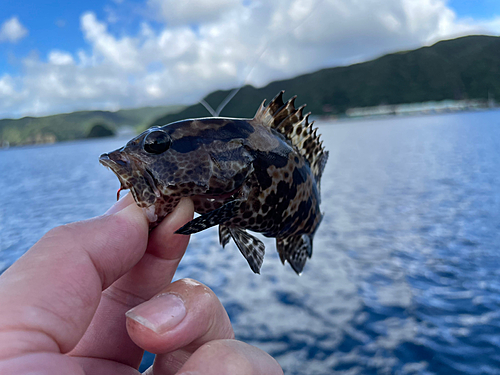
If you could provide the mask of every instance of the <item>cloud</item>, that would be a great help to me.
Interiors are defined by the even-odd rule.
[[[71,54],[70,54],[66,52],[55,50],[54,50],[49,53],[48,59],[49,63],[53,64],[54,65],[65,65],[74,64],[74,60]]]
[[[440,39],[475,33],[500,33],[500,17],[485,20],[459,19],[444,0],[277,0],[273,1],[253,0],[195,0],[187,1],[149,0],[148,5],[161,16],[162,22],[144,20],[136,33],[113,34],[104,20],[98,19],[94,13],[88,12],[81,16],[81,29],[87,44],[86,48],[76,51],[52,50],[44,61],[35,55],[24,58],[24,70],[21,75],[0,77],[0,115],[37,115],[82,109],[111,109],[148,105],[192,103],[214,89],[228,89],[249,83],[260,87],[272,80],[286,78],[325,67],[348,64],[366,60],[386,53],[430,44]]]
[[[237,0],[192,0],[188,1],[168,0],[149,0],[148,3],[151,8],[159,11],[161,16],[168,24],[173,25],[184,24],[205,23],[219,18],[222,13],[233,7],[237,6],[240,2]]]
[[[12,78],[8,75],[4,75],[4,76],[0,78],[0,98],[5,98],[14,94],[15,91],[14,91]]]
[[[89,12],[84,14],[81,19],[81,27],[85,38],[93,47],[95,54],[102,57],[105,62],[116,65],[120,68],[133,70],[140,67],[138,63],[138,49],[133,38],[125,37],[120,40],[118,40],[108,33],[105,23],[97,21],[95,14]]]
[[[28,30],[20,23],[17,16],[13,16],[13,17],[4,22],[0,27],[0,42],[8,42],[15,43],[23,38],[28,35]]]
[[[487,20],[483,22],[481,22],[479,30],[480,33],[482,31],[486,33],[490,32],[492,32],[496,34],[500,34],[500,15],[489,20]]]

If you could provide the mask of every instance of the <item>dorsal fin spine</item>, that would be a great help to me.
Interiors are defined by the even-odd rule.
[[[275,129],[286,137],[297,150],[308,162],[319,186],[320,179],[328,154],[323,147],[323,143],[317,133],[317,128],[313,128],[314,121],[309,122],[310,111],[306,115],[302,115],[305,104],[296,109],[294,104],[297,97],[296,95],[291,98],[285,103],[283,101],[283,95],[284,91],[282,91],[265,107],[265,100],[260,106],[253,120],[257,121],[264,125]]]

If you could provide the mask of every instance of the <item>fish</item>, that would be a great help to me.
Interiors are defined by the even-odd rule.
[[[297,274],[301,274],[307,259],[311,258],[313,250],[313,238],[323,218],[320,208],[320,182],[329,154],[325,149],[313,121],[309,122],[310,113],[303,115],[304,105],[295,109],[296,95],[285,103],[282,90],[268,105],[263,101],[252,119],[239,118],[211,117],[182,120],[162,126],[150,128],[134,138],[121,148],[101,155],[99,161],[117,175],[121,185],[119,191],[129,188],[137,204],[145,211],[152,229],[173,210],[182,197],[189,197],[193,200],[195,211],[201,214],[177,230],[179,234],[193,234],[214,226],[219,225],[219,242],[224,248],[232,238],[254,273],[259,273],[264,259],[265,249],[263,242],[247,231],[257,232],[276,239],[276,247],[282,264],[287,262]]]

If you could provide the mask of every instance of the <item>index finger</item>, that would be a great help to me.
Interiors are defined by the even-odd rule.
[[[174,234],[174,231],[192,219],[194,211],[192,200],[183,198],[172,213],[163,220],[160,225],[150,232],[149,241],[146,252],[139,262],[128,272],[103,292],[99,306],[89,327],[75,349],[68,354],[73,356],[99,358],[120,362],[133,367],[138,367],[142,357],[143,351],[132,342],[126,330],[125,313],[131,308],[149,299],[169,285],[188,244],[189,236]]]
[[[11,267],[0,276],[0,359],[16,357],[25,353],[42,352],[68,352],[77,344],[90,323],[101,297],[101,291],[107,287],[134,266],[142,257],[146,249],[148,237],[148,222],[141,210],[135,205],[129,205],[117,213],[59,227],[50,231]]]

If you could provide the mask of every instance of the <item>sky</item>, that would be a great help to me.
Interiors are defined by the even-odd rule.
[[[45,115],[79,110],[132,108],[146,106],[194,103],[213,90],[234,88],[248,83],[260,87],[274,80],[286,78],[328,67],[346,65],[369,60],[387,53],[430,45],[440,40],[475,34],[500,35],[500,1],[496,0],[121,0],[52,1],[32,0],[16,1],[0,0],[0,118]]]

